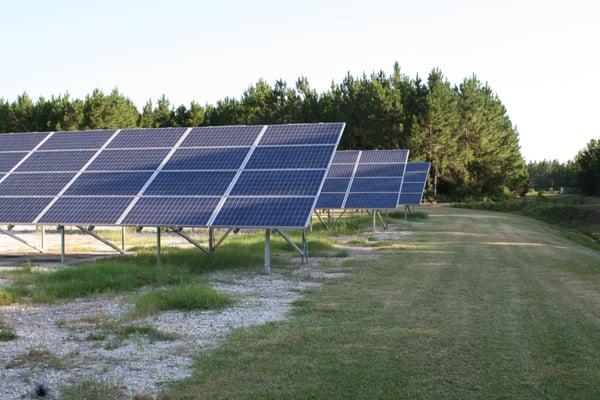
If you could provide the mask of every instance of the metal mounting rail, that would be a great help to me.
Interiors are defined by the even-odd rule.
[[[273,230],[283,237],[288,244],[302,256],[302,262],[303,264],[307,262],[308,261],[308,257],[305,251],[307,247],[306,238],[305,240],[304,230],[303,233],[303,244],[302,242],[303,249],[302,249],[295,244],[286,234],[281,231],[277,229]]]
[[[45,253],[45,251],[28,242],[14,233],[9,231],[9,230],[0,229],[0,233],[2,233],[21,243],[26,246],[40,253]]]
[[[76,226],[78,229],[87,234],[93,237],[97,240],[110,247],[121,254],[125,254],[125,251],[120,248],[120,247],[107,240],[108,239],[103,238],[93,231],[93,228],[88,228],[81,226]]]
[[[173,228],[173,232],[175,233],[187,241],[206,254],[209,255],[211,254],[211,251],[206,249],[199,243],[181,230],[182,229],[177,229]]]

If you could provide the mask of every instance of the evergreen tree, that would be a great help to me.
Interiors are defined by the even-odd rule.
[[[590,141],[584,149],[578,153],[575,159],[575,180],[578,187],[585,195],[600,195],[600,140],[594,140],[596,139]]]

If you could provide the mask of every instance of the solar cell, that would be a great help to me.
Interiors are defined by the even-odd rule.
[[[115,172],[84,172],[70,187],[64,194],[68,196],[80,195],[87,196],[127,196],[136,195],[149,179],[153,172],[130,172],[126,174]]]
[[[39,149],[40,150],[89,149],[99,149],[104,145],[116,130],[90,130],[88,131],[79,131],[57,132],[52,135]]]
[[[132,150],[108,149],[101,152],[98,156],[87,169],[87,171],[143,171],[141,170],[153,171],[157,169],[170,150],[168,149],[154,149]]]
[[[239,198],[233,197],[227,199],[213,223],[214,227],[233,227],[237,228],[252,227],[277,227],[281,228],[292,227],[301,227],[305,226],[313,209],[314,197],[274,198]]]
[[[28,224],[32,223],[39,213],[49,204],[53,197],[6,197],[4,198],[0,198],[0,223],[7,224]]]
[[[322,190],[322,192],[329,193],[345,193],[347,190],[350,183],[350,178],[327,178],[324,183]]]
[[[403,205],[421,204],[422,195],[421,193],[401,193],[399,199],[398,204]]]
[[[63,196],[57,200],[55,204],[50,208],[38,222],[39,224],[100,225],[110,225],[115,224],[118,217],[125,209],[132,200],[132,197],[69,197]]]
[[[211,147],[234,146],[251,146],[254,142],[263,128],[263,125],[253,125],[249,126],[222,126],[200,127],[194,128],[183,142],[181,147]]]
[[[325,170],[306,170],[304,171],[244,171],[241,175],[233,188],[231,195],[236,196],[250,195],[257,196],[261,195],[276,196],[280,195],[297,196],[314,196],[317,194],[323,178],[325,174]]]
[[[408,150],[375,150],[371,151],[362,151],[360,163],[406,163],[408,159]]]
[[[379,178],[375,179],[365,178],[354,178],[350,192],[369,192],[373,193],[382,192],[394,192],[398,194],[400,190],[402,182],[402,178]]]
[[[345,208],[362,209],[393,209],[397,207],[398,193],[350,193],[346,201]]]
[[[206,226],[208,221],[220,200],[219,198],[185,197],[142,197],[127,216],[122,224],[129,225],[172,226]]]
[[[13,173],[5,178],[0,184],[0,196],[53,196],[59,193],[63,188],[75,174],[73,173]]]
[[[35,148],[48,134],[47,132],[45,133],[26,133],[4,134],[0,134],[0,151],[29,151]]]
[[[344,124],[340,123],[322,123],[318,124],[301,124],[279,125],[273,125],[268,127],[261,140],[258,145],[291,145],[314,144],[330,144],[337,145],[340,137],[339,133],[343,130]]]
[[[359,164],[355,176],[363,178],[366,177],[401,177],[403,176],[405,164]]]
[[[319,197],[315,208],[330,209],[341,209],[342,207],[345,196],[345,193],[322,193]]]
[[[278,169],[301,168],[327,168],[331,154],[335,150],[335,146],[291,146],[287,147],[259,147],[255,149],[245,169]]]
[[[109,148],[118,148],[122,149],[141,148],[170,148],[174,146],[188,128],[148,128],[146,129],[128,129],[120,131],[107,147]]]
[[[22,160],[28,153],[26,152],[16,152],[14,153],[0,153],[0,172],[8,172]]]
[[[193,196],[203,195],[208,196],[222,196],[230,184],[232,179],[236,171],[210,171],[194,172],[182,171],[174,172],[164,171],[159,173],[143,195],[159,195],[166,196],[171,195],[176,196],[180,195]]]
[[[94,155],[95,151],[35,151],[16,170],[16,172],[32,172],[69,171],[76,172],[80,170],[90,158]]]
[[[221,170],[228,169],[238,169],[241,165],[251,147],[229,147],[227,148],[197,148],[191,149],[185,148],[181,148],[176,151],[164,168],[166,170],[199,170],[208,169],[206,170],[217,169]]]

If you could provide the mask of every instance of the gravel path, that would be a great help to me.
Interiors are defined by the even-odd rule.
[[[232,329],[285,319],[293,301],[300,297],[303,289],[317,285],[319,279],[338,277],[342,274],[329,274],[319,270],[318,261],[314,260],[309,265],[297,270],[292,277],[275,273],[269,276],[250,273],[221,272],[213,275],[214,287],[218,290],[232,295],[238,300],[234,306],[221,311],[199,312],[168,312],[134,322],[141,325],[146,324],[166,332],[177,334],[179,338],[173,341],[159,341],[152,343],[145,339],[126,340],[118,348],[107,350],[102,342],[87,340],[88,334],[100,330],[93,322],[94,318],[118,318],[128,311],[127,297],[104,297],[49,306],[29,306],[16,305],[0,308],[1,317],[18,332],[19,339],[9,342],[0,342],[0,399],[19,399],[36,398],[33,393],[36,386],[42,383],[49,391],[47,398],[56,399],[62,385],[72,381],[84,378],[107,381],[120,387],[130,395],[141,394],[153,397],[159,392],[164,382],[184,378],[191,374],[192,357],[198,351],[209,350],[218,345]],[[30,362],[10,368],[5,368],[18,357],[36,348],[42,348],[57,356],[60,361],[61,367],[38,366]]]

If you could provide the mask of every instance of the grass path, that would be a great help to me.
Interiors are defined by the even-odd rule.
[[[219,350],[197,359],[195,376],[177,384],[163,396],[168,399],[216,398],[269,399],[395,398],[444,399],[484,398],[489,399],[583,399],[600,398],[600,253],[564,239],[545,224],[523,217],[492,212],[439,208],[428,209],[431,218],[424,221],[398,221],[393,228],[415,232],[406,238],[382,242],[369,250],[379,254],[377,258],[345,263],[351,272],[346,278],[329,282],[309,292],[296,306],[291,320],[236,332]]]

